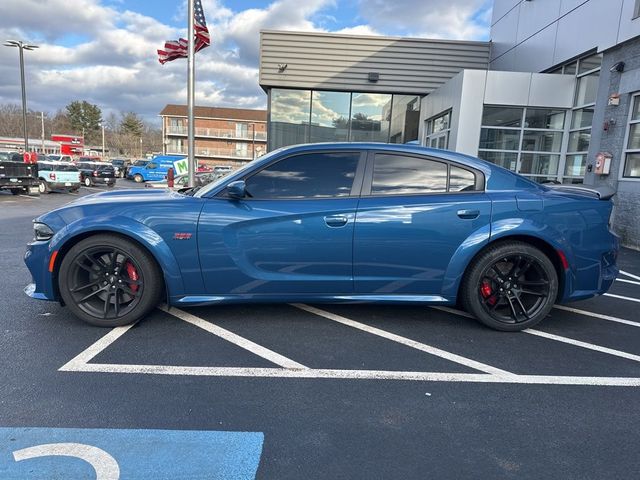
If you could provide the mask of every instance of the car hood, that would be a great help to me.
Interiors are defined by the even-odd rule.
[[[108,225],[117,217],[124,217],[145,224],[158,219],[171,217],[176,218],[194,212],[199,213],[202,200],[165,189],[150,189],[120,190],[97,193],[80,198],[62,207],[40,216],[36,221],[45,223],[56,231],[61,229],[65,226],[77,222],[98,222]]]

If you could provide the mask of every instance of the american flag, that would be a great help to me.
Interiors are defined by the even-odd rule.
[[[210,45],[210,37],[201,3],[201,0],[195,0],[194,5],[194,18],[195,40],[195,53]],[[180,58],[186,58],[188,55],[188,40],[181,38],[179,40],[166,42],[163,50],[157,50],[159,62],[162,64]]]

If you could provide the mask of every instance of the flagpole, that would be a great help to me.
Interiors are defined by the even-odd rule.
[[[187,123],[188,143],[187,147],[188,153],[188,181],[189,187],[195,187],[195,176],[196,166],[195,157],[194,114],[195,58],[195,28],[194,24],[195,16],[194,0],[188,0],[188,71],[187,100]]]

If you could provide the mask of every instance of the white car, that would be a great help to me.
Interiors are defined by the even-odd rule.
[[[50,154],[45,157],[49,161],[56,161],[72,163],[73,162],[73,158],[69,155],[54,154]]]

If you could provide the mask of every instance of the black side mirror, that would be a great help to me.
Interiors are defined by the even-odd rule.
[[[226,186],[226,190],[227,194],[230,198],[234,198],[238,199],[246,197],[246,186],[244,180],[237,180],[239,181],[234,181],[230,183]]]

